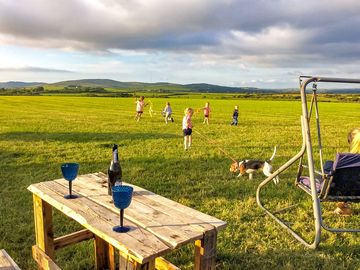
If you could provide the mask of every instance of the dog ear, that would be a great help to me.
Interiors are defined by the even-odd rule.
[[[245,161],[241,161],[239,164],[239,169],[240,173],[243,173],[241,174],[245,173]]]
[[[238,168],[238,166],[237,162],[233,162],[230,167],[230,172],[236,172]]]

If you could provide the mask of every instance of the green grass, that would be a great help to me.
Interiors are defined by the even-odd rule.
[[[184,152],[181,125],[182,111],[188,106],[199,108],[205,105],[205,99],[177,98],[172,100],[156,98],[151,98],[156,114],[152,119],[146,111],[142,120],[138,123],[133,120],[135,107],[133,99],[115,98],[62,97],[43,96],[39,97],[0,97],[0,248],[5,248],[23,269],[36,269],[31,256],[31,246],[35,244],[31,193],[25,189],[31,184],[61,177],[60,164],[66,161],[76,161],[80,163],[80,174],[107,170],[111,156],[111,144],[118,143],[120,147],[120,157],[124,178],[130,182],[226,221],[229,226],[218,236],[218,269],[360,269],[359,235],[323,233],[320,249],[315,251],[304,248],[271,219],[263,215],[255,201],[256,187],[265,176],[257,174],[251,182],[246,178],[237,178],[229,173],[230,160],[219,151],[218,146],[236,158],[270,158],[274,145],[278,145],[278,151],[273,163],[275,169],[297,153],[301,145],[300,118],[300,101],[226,100],[209,100],[212,111],[209,127],[202,125],[202,112],[194,115],[194,129],[206,136],[206,140],[195,132],[193,136],[193,146],[188,152]],[[360,113],[359,103],[319,103],[325,159],[332,159],[336,151],[346,151],[348,147],[346,138],[348,130],[359,125]],[[311,203],[310,198],[293,185],[296,170],[295,166],[280,176],[281,182],[278,186],[270,185],[264,192],[267,204],[273,209],[301,202],[298,208],[282,216],[293,222],[293,227],[310,241],[313,237]],[[93,249],[91,241],[57,251],[56,259],[63,269],[92,269],[93,259]],[[193,247],[189,245],[170,254],[166,258],[183,269],[192,269]],[[324,213],[327,222],[336,226],[358,226],[360,220],[357,215],[349,219],[332,215],[334,204],[325,204]],[[79,225],[55,211],[54,216],[54,227],[56,236],[80,229]],[[165,125],[160,113],[166,101],[170,101],[174,111],[175,122]],[[238,127],[229,126],[234,104],[239,104],[240,114]],[[353,210],[359,212],[359,206],[353,205]]]

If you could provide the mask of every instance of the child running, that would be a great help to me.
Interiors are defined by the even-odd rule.
[[[186,150],[190,148],[192,141],[192,130],[193,124],[192,126],[191,118],[194,112],[192,108],[186,108],[184,112],[184,114],[185,114],[183,118],[182,125],[184,137],[184,149]]]
[[[233,125],[237,126],[238,122],[238,117],[239,113],[238,110],[238,106],[236,104],[233,112],[233,117],[231,125]]]
[[[204,115],[204,119],[203,124],[205,124],[205,122],[208,126],[209,122],[209,118],[210,110],[209,102],[206,102],[205,107],[203,109]]]
[[[146,105],[144,101],[145,96],[141,96],[140,99],[135,101],[136,105],[136,109],[135,120],[138,121],[139,121],[143,113],[143,109]]]
[[[174,121],[172,117],[172,109],[169,102],[167,102],[165,107],[162,113],[165,118],[165,123],[168,124],[168,120],[171,120],[173,123]]]

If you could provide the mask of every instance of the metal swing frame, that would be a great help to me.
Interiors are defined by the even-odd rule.
[[[332,228],[325,225],[323,221],[320,201],[321,202],[324,198],[317,192],[316,187],[315,173],[324,175],[321,138],[320,129],[319,113],[317,103],[317,88],[316,83],[320,82],[337,83],[360,83],[360,80],[356,79],[332,78],[322,77],[300,76],[300,89],[302,108],[301,122],[302,138],[302,147],[298,153],[258,185],[256,196],[257,203],[261,209],[289,232],[296,239],[308,248],[314,249],[319,245],[321,238],[321,228],[333,232],[360,232],[360,229],[344,229]],[[280,211],[272,212],[264,206],[260,198],[260,193],[262,188],[269,183],[277,176],[298,161],[299,163],[298,173],[297,177],[299,177],[304,166],[302,163],[305,152],[307,153],[309,180],[310,178],[310,191],[308,192],[312,198],[312,202],[314,218],[314,223],[315,235],[313,241],[309,243],[282,220],[275,215],[275,214],[292,207],[286,208]],[[319,154],[321,172],[315,171],[313,152],[309,123],[314,105],[315,105]],[[310,108],[308,109],[306,93],[306,87],[313,82],[313,93],[311,101]]]

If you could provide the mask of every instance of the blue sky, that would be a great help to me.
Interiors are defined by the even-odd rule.
[[[111,0],[0,0],[0,81],[31,81],[54,82],[64,80],[92,78],[105,78],[123,81],[190,83],[204,82],[229,86],[241,86],[275,88],[298,87],[298,75],[313,75],[337,77],[359,78],[360,34],[360,1],[354,0],[267,0]]]

